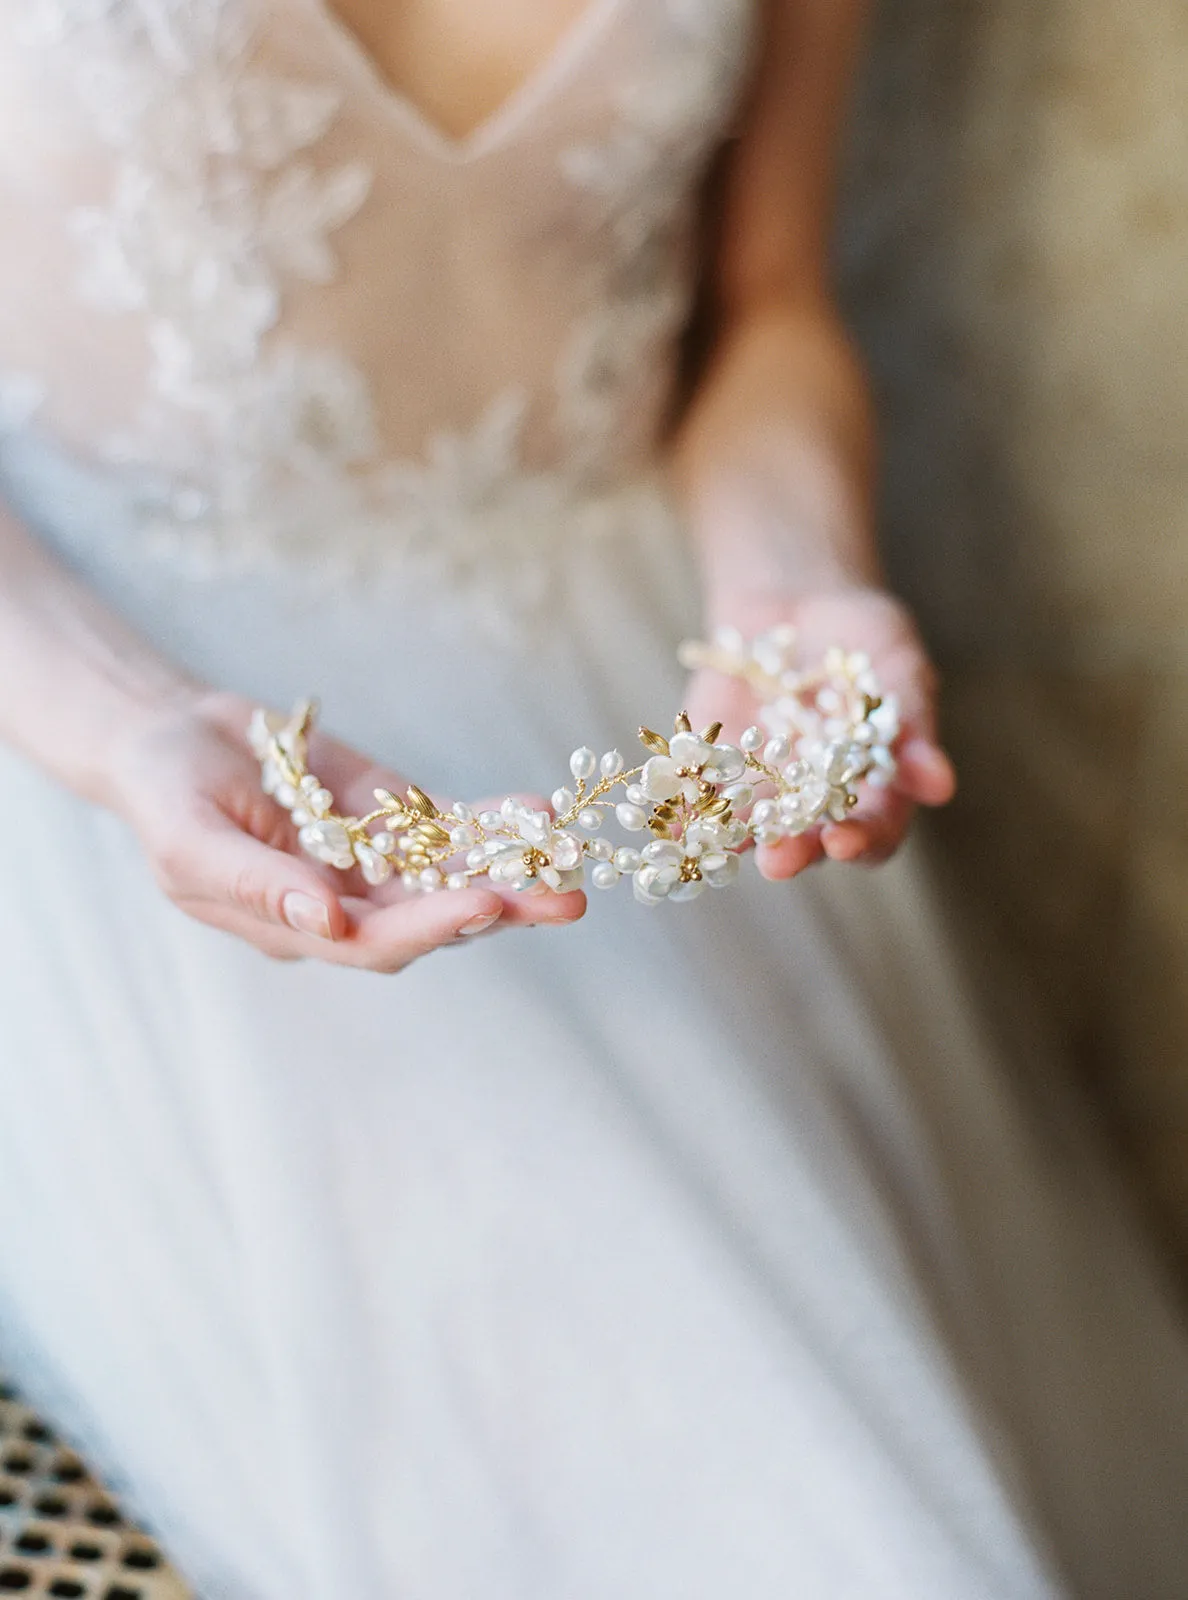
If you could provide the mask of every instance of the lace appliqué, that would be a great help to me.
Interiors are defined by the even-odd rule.
[[[286,279],[321,285],[336,275],[330,236],[357,212],[368,194],[372,173],[361,161],[320,172],[307,157],[339,113],[340,96],[331,89],[254,71],[248,58],[255,23],[250,5],[218,0],[41,0],[34,21],[44,35],[72,45],[67,55],[79,94],[100,136],[119,156],[110,202],[75,213],[74,226],[83,254],[82,293],[109,313],[140,312],[147,318],[151,395],[134,427],[104,445],[107,460],[133,470],[150,461],[144,491],[150,502],[171,482],[167,503],[184,523],[202,516],[237,526],[274,488],[278,469],[320,479],[367,460],[377,446],[364,379],[337,355],[264,340],[279,322]]]
[[[667,0],[678,39],[663,69],[623,88],[617,124],[606,143],[565,152],[563,173],[590,200],[594,237],[585,303],[558,363],[553,422],[558,466],[545,472],[525,469],[520,445],[533,396],[518,388],[499,394],[466,431],[432,436],[421,460],[391,460],[382,452],[369,382],[337,351],[302,347],[280,329],[285,286],[328,284],[337,273],[332,237],[367,200],[372,171],[362,161],[319,167],[315,150],[339,113],[341,97],[333,88],[263,72],[252,64],[258,21],[253,0],[38,0],[31,25],[63,45],[80,99],[118,162],[109,204],[80,211],[73,220],[83,257],[82,292],[110,313],[141,313],[149,328],[150,394],[132,427],[105,442],[103,454],[131,486],[148,545],[197,573],[297,565],[317,575],[386,568],[471,600],[499,623],[540,603],[548,587],[549,553],[574,534],[612,527],[619,495],[604,493],[623,416],[653,403],[669,372],[668,351],[688,304],[686,228],[698,165],[738,82],[744,0]]]
[[[595,474],[612,453],[622,418],[632,407],[654,403],[656,384],[671,373],[673,347],[689,312],[692,259],[689,236],[698,177],[710,141],[724,128],[745,71],[752,41],[753,9],[748,0],[665,0],[675,35],[658,71],[652,63],[617,93],[618,117],[607,140],[569,148],[561,155],[564,174],[592,200],[601,237],[589,291],[590,311],[580,319],[558,365],[558,425],[574,458]]]

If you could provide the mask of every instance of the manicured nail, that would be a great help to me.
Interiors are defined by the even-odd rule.
[[[291,892],[284,897],[282,909],[286,923],[296,931],[324,939],[332,939],[328,909],[322,901],[312,896],[299,892]]]
[[[458,930],[458,935],[464,937],[476,935],[483,932],[497,922],[501,915],[501,911],[497,911],[479,915],[466,922]]]

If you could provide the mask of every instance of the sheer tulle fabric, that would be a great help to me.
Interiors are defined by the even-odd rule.
[[[166,906],[126,831],[0,754],[6,816],[39,818],[39,848],[0,851],[0,1346],[21,1377],[135,1499],[208,1600],[659,1600],[1017,1599],[1065,1594],[1180,1600],[1188,1570],[1188,1359],[1174,1305],[1075,1101],[1035,1037],[1008,1072],[968,990],[914,854],[884,872],[815,874],[782,892],[753,881],[671,917],[612,900],[565,934],[499,935],[385,981],[319,966],[277,967]],[[446,794],[550,784],[575,739],[609,747],[680,702],[672,646],[697,623],[696,574],[653,449],[692,270],[687,236],[695,183],[743,93],[751,21],[741,0],[597,0],[545,69],[470,141],[446,142],[381,82],[343,27],[303,0],[0,0],[0,486],[34,528],[150,639],[199,674],[275,705],[316,690],[328,726]]]

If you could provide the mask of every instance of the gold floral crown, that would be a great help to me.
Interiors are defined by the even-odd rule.
[[[686,668],[706,667],[748,683],[760,703],[759,723],[744,732],[736,745],[721,741],[720,722],[695,733],[686,714],[677,715],[671,737],[639,728],[647,759],[630,768],[617,749],[599,756],[587,746],[574,750],[569,760],[570,782],[554,791],[549,811],[509,796],[499,807],[477,811],[461,801],[444,810],[413,784],[403,796],[376,788],[376,808],[361,818],[335,812],[333,795],[307,767],[308,738],[316,716],[313,701],[300,703],[289,718],[257,709],[248,735],[262,768],[262,786],[291,815],[301,847],[317,860],[344,871],[358,867],[368,884],[379,885],[396,875],[409,890],[463,889],[481,878],[525,892],[566,892],[590,883],[605,890],[630,877],[636,900],[645,905],[692,899],[706,887],[726,886],[737,876],[740,854],[750,842],[765,844],[802,833],[821,821],[842,821],[857,802],[858,783],[886,784],[894,777],[898,714],[893,697],[881,695],[867,655],[834,648],[810,671],[796,667],[796,630],[780,626],[748,642],[734,630],[719,630],[711,643],[687,642],[678,655]],[[648,836],[646,843],[615,845],[601,833],[611,818],[627,834]]]

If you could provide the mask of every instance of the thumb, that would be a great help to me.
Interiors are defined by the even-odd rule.
[[[339,898],[311,862],[260,842],[219,813],[192,836],[186,860],[180,864],[186,881],[177,887],[184,897],[232,906],[266,923],[288,927],[302,933],[329,939],[343,938],[349,931],[348,918]]]

